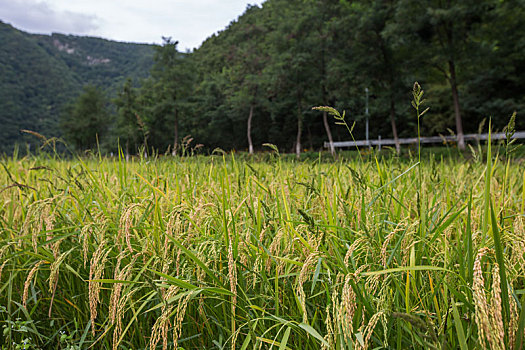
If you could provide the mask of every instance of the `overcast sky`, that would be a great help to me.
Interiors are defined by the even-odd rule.
[[[161,43],[163,35],[179,41],[179,49],[183,50],[196,48],[209,36],[222,29],[244,12],[248,4],[259,5],[265,0],[0,0],[0,20],[10,24],[17,28],[28,32],[49,34],[53,32],[68,34],[96,36],[119,41],[150,43]]]

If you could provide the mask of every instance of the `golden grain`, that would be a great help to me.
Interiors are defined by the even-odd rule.
[[[502,311],[501,287],[499,271],[499,267],[497,263],[495,263],[492,272],[492,284],[491,307],[490,320],[492,328],[493,337],[495,344],[494,348],[503,350],[505,349],[504,338],[505,335],[503,322]]]
[[[477,255],[474,263],[473,286],[473,296],[475,307],[475,318],[478,328],[480,342],[482,345],[485,341],[489,347],[493,347],[494,343],[492,336],[492,332],[489,315],[489,306],[485,294],[483,272],[481,266],[481,261],[482,257],[491,251],[487,248],[481,248]]]
[[[178,340],[180,337],[182,329],[182,323],[184,319],[186,312],[187,307],[193,294],[189,293],[181,298],[177,306],[175,317],[174,327],[173,331],[174,345],[175,350],[178,348]]]
[[[306,323],[308,322],[308,317],[306,305],[306,295],[303,288],[303,285],[306,281],[311,268],[317,260],[318,256],[318,252],[312,252],[308,257],[304,263],[302,267],[299,275],[297,281],[297,289],[298,295],[302,309],[303,317],[303,322]]]
[[[175,307],[175,304],[168,304],[168,300],[177,294],[180,289],[176,286],[171,285],[165,293],[163,289],[163,298],[164,304],[161,310],[161,316],[157,318],[153,326],[150,341],[149,343],[150,349],[154,349],[162,337],[163,343],[163,350],[166,350],[168,345],[168,330],[171,325],[170,316],[172,312]]]
[[[27,305],[28,294],[30,285],[32,280],[38,269],[44,262],[45,261],[39,260],[33,267],[30,271],[25,281],[24,286],[22,302],[23,306],[26,307]]]
[[[117,239],[119,241],[124,238],[128,249],[130,253],[133,253],[133,248],[131,244],[131,232],[133,223],[134,215],[134,211],[143,206],[138,203],[133,203],[126,208],[123,212],[120,219],[119,224],[119,229]]]
[[[361,349],[368,349],[369,347],[369,342],[376,326],[377,322],[384,316],[384,312],[380,311],[380,312],[375,313],[370,319],[366,327],[363,331],[363,334],[364,344]]]
[[[102,278],[102,275],[106,262],[108,256],[112,249],[105,249],[106,241],[103,240],[99,245],[96,250],[91,259],[90,266],[89,278],[88,287],[89,303],[90,311],[90,317],[92,326],[91,328],[93,336],[95,336],[96,328],[95,323],[98,313],[97,308],[100,301],[100,294],[101,282],[95,281]]]
[[[10,259],[7,259],[3,261],[2,265],[0,265],[0,283],[1,281],[2,273],[5,266],[9,260]]]

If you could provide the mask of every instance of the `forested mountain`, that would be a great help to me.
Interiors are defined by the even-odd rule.
[[[67,131],[67,126],[77,126],[85,108],[80,105],[98,95],[93,91],[87,91],[62,125],[68,140],[80,149],[92,146],[101,135],[107,150],[114,150],[118,142],[131,154],[143,146],[163,153],[168,149],[180,152],[181,140],[188,135],[209,150],[216,148],[248,150],[261,149],[263,143],[274,143],[282,150],[300,153],[304,149],[320,150],[324,141],[348,139],[347,131],[339,127],[325,114],[311,109],[315,106],[328,105],[347,111],[347,120],[350,125],[355,121],[354,135],[358,140],[365,137],[366,88],[369,92],[370,137],[407,137],[417,135],[417,121],[410,104],[413,83],[417,80],[424,89],[430,111],[421,119],[421,133],[428,135],[477,132],[484,118],[491,118],[493,127],[501,130],[513,112],[517,110],[516,128],[525,130],[525,119],[521,117],[525,102],[525,0],[465,0],[460,2],[427,0],[268,0],[261,6],[248,6],[245,12],[223,30],[207,39],[200,48],[189,54],[177,51],[177,38],[166,38],[164,44],[154,48],[109,42],[99,39],[58,36],[31,36],[3,26],[10,35],[9,47],[33,58],[24,66],[19,66],[12,53],[0,52],[0,63],[13,71],[2,77],[12,88],[2,89],[2,101],[14,110],[31,106],[45,110],[30,115],[36,126],[54,131],[57,101],[64,101],[79,91],[81,84],[90,83],[104,87],[107,96],[113,96],[113,122],[104,124],[105,130],[87,131],[88,126]],[[32,88],[40,85],[45,93],[32,95]],[[148,54],[153,53],[153,66],[148,70]],[[25,126],[13,125],[10,134]],[[133,78],[123,85],[123,76]],[[87,135],[74,135],[85,130]],[[91,125],[102,126],[95,120]],[[137,76],[148,77],[140,81]]]
[[[22,32],[0,21],[0,151],[10,151],[16,142],[20,142],[25,138],[19,130],[26,129],[38,132],[48,137],[61,135],[59,124],[59,116],[66,104],[79,95],[84,85],[94,85],[105,91],[109,95],[113,95],[128,76],[138,80],[147,77],[153,62],[153,46],[115,42],[97,38],[72,36],[59,34],[47,35],[33,35]],[[26,140],[35,140],[25,136]]]

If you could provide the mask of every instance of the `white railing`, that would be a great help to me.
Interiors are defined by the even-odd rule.
[[[395,139],[382,139],[380,135],[378,139],[376,139],[367,141],[365,140],[333,142],[333,147],[338,148],[347,147],[364,146],[387,146],[395,145]],[[450,135],[448,136],[441,136],[421,137],[420,140],[421,144],[430,143],[457,142],[457,137]],[[488,139],[488,134],[464,134],[464,141],[482,141]],[[399,144],[416,144],[419,140],[416,138],[398,138]],[[491,133],[491,140],[498,140],[505,139],[506,137],[505,133]],[[512,138],[515,139],[525,139],[525,132],[515,132]],[[329,148],[331,143],[325,142],[323,147]]]

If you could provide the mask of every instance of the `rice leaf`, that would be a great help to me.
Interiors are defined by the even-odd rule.
[[[461,350],[468,350],[468,346],[466,340],[462,323],[458,310],[456,303],[452,297],[451,303],[453,311],[454,324],[456,329],[457,335],[457,336]]]
[[[304,323],[300,323],[299,326],[301,328],[307,332],[309,334],[321,342],[321,344],[326,345],[324,346],[329,346],[329,345],[326,341],[314,328],[309,325]]]
[[[283,350],[288,349],[287,344],[290,335],[291,329],[291,327],[287,327],[287,328],[283,337],[281,341],[281,343],[279,347],[279,350]]]
[[[503,307],[503,321],[505,330],[508,330],[508,324],[510,317],[510,306],[508,296],[508,287],[507,283],[505,261],[504,256],[504,252],[501,240],[500,233],[491,200],[490,205],[490,210],[493,236],[496,256],[496,260],[499,266],[499,270],[501,287],[501,296]]]

